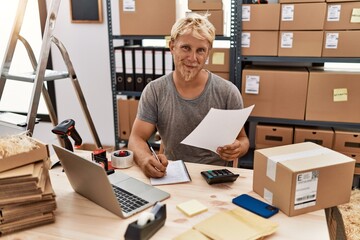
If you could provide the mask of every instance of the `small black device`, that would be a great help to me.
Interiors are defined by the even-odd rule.
[[[68,119],[63,121],[52,129],[52,132],[55,134],[60,135],[63,140],[65,144],[65,148],[69,150],[69,151],[73,151],[73,148],[68,136],[72,136],[71,137],[74,141],[75,148],[76,148],[80,147],[82,143],[82,139],[79,134],[75,128],[75,121],[72,119]]]
[[[208,184],[212,184],[229,182],[233,182],[238,178],[239,174],[235,174],[230,171],[231,170],[225,169],[216,169],[218,170],[214,170],[202,171],[201,174],[204,177]]]
[[[267,218],[268,218],[278,213],[279,209],[269,204],[259,200],[247,194],[242,194],[232,199],[232,203],[256,214],[262,217]]]

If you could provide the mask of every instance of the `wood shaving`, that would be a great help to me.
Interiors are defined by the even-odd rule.
[[[0,159],[1,159],[18,154],[31,151],[32,150],[39,147],[34,139],[33,139],[25,134],[20,134],[18,135],[12,135],[8,136],[0,137]]]
[[[360,239],[360,190],[358,189],[354,189],[356,190],[353,190],[351,195],[350,202],[346,204],[340,205],[338,207],[341,213],[343,219],[345,231],[347,238],[347,240],[356,240]]]

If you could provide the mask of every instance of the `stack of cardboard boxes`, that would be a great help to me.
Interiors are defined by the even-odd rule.
[[[265,4],[242,4],[242,42],[241,55],[248,56],[268,56],[325,57],[356,57],[360,56],[360,49],[356,48],[356,44],[360,41],[360,26],[359,9],[360,5],[359,1],[345,0],[280,0],[279,3]]]
[[[188,9],[192,11],[191,12],[187,12],[186,15],[191,15],[191,13],[197,13],[202,15],[204,14],[208,14],[209,16],[209,20],[214,26],[216,30],[216,35],[224,35],[224,18],[223,5],[222,0],[188,0]]]
[[[280,0],[280,4],[243,4],[242,13],[243,29],[241,55],[248,56],[325,57],[359,57],[360,53],[352,43],[359,40],[360,21],[358,17],[359,1],[336,2],[329,0],[327,2],[319,0],[310,1]],[[353,109],[360,109],[360,70],[351,69],[328,69],[320,67],[310,67],[303,63],[303,67],[255,66],[247,66],[243,69],[242,78],[242,90],[245,106],[256,104],[251,116],[300,120],[352,123],[360,122],[360,112]],[[352,147],[343,141],[339,142],[343,134],[350,136],[358,136],[359,132],[352,130],[334,130],[330,128],[306,127],[287,125],[258,125],[256,128],[255,145],[257,149],[284,145],[306,141],[311,141],[343,153],[359,161],[359,140],[355,138],[351,139]],[[355,168],[355,173],[359,172],[359,168]]]
[[[55,218],[54,212],[56,209],[55,195],[51,184],[48,171],[50,164],[47,145],[37,142],[36,147],[29,151],[13,155],[0,155],[0,235],[6,234],[21,230],[54,222]],[[20,146],[21,140],[18,145],[11,146],[17,149],[24,149]]]

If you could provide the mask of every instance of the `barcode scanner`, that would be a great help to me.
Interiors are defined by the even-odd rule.
[[[73,151],[73,148],[71,143],[68,137],[69,136],[74,140],[74,144],[75,148],[79,148],[80,147],[82,143],[82,139],[79,134],[75,128],[75,121],[72,119],[68,119],[63,121],[55,127],[52,131],[54,133],[61,136],[61,137],[64,141],[65,145],[65,148],[69,150],[69,151]]]

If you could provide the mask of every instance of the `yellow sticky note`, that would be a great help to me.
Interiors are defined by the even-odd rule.
[[[348,95],[347,88],[340,88],[338,89],[333,89],[333,101],[336,102],[348,101]]]
[[[350,22],[353,23],[360,23],[360,8],[353,8]]]
[[[179,204],[176,206],[177,208],[188,216],[192,217],[193,216],[201,213],[207,211],[207,207],[201,203],[197,200],[193,199],[195,200],[190,200],[186,202]]]
[[[212,64],[219,65],[224,65],[225,63],[225,53],[223,52],[214,52],[212,56]]]

